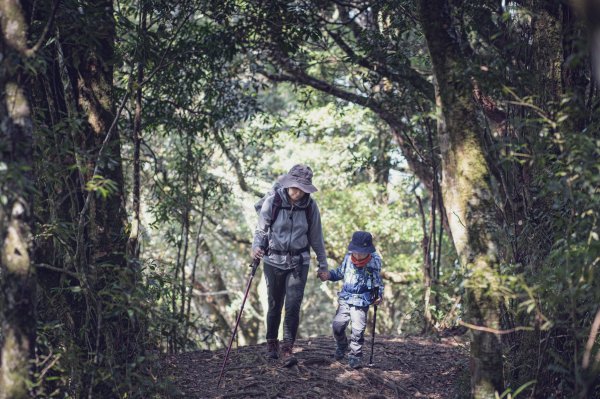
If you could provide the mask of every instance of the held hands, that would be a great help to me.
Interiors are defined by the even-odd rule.
[[[381,304],[382,300],[381,296],[380,298],[379,296],[374,302],[373,300],[373,305],[377,305],[376,306]]]
[[[323,282],[329,280],[330,275],[329,271],[323,270],[319,270],[317,273],[318,278]]]

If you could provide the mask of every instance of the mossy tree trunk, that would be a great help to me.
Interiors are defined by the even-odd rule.
[[[128,269],[126,258],[126,217],[120,139],[116,124],[117,108],[115,99],[113,79],[115,59],[115,24],[112,0],[82,1],[75,10],[68,3],[57,20],[60,42],[64,57],[64,67],[68,77],[66,95],[75,117],[83,121],[75,139],[76,150],[82,154],[79,168],[81,183],[80,203],[73,221],[77,230],[77,238],[74,261],[76,270],[82,277],[83,292],[87,301],[72,301],[73,310],[79,315],[76,323],[85,333],[85,338],[78,344],[93,353],[89,371],[83,377],[82,392],[104,396],[113,388],[98,371],[109,368],[122,373],[126,373],[126,365],[135,359],[139,345],[135,318],[126,315],[131,306],[127,303],[134,291],[137,268]],[[69,18],[74,13],[80,13],[76,21]]]
[[[420,0],[419,5],[419,16],[426,38],[436,81],[436,104],[441,112],[438,133],[442,157],[442,194],[455,247],[468,277],[466,288],[466,315],[469,323],[494,329],[499,329],[499,296],[493,292],[498,285],[498,267],[500,260],[501,229],[496,218],[488,165],[485,160],[477,116],[476,105],[472,99],[472,90],[469,77],[465,75],[466,63],[462,57],[457,37],[453,32],[450,5],[444,0],[428,1]],[[473,398],[493,398],[496,391],[502,392],[504,386],[501,341],[498,335],[476,329],[471,329],[471,386]]]
[[[126,237],[124,233],[126,220],[124,201],[124,190],[119,133],[113,124],[116,114],[116,109],[113,90],[113,76],[115,29],[112,0],[86,1],[83,6],[83,16],[74,23],[67,20],[67,13],[60,21],[61,36],[66,37],[62,44],[65,54],[65,61],[71,87],[71,94],[76,110],[85,121],[80,137],[82,150],[86,153],[83,175],[87,185],[94,177],[94,172],[103,179],[107,179],[115,184],[103,186],[109,190],[107,197],[100,194],[99,190],[91,196],[86,229],[87,238],[93,243],[92,249],[86,255],[85,264],[92,265],[107,263],[114,265],[124,265]],[[88,32],[95,32],[92,37]],[[93,270],[88,271],[95,274]]]
[[[60,318],[67,330],[64,341],[68,352],[80,354],[79,358],[68,365],[78,364],[71,371],[71,389],[80,396],[110,396],[116,385],[109,382],[110,378],[124,380],[127,365],[136,357],[140,345],[138,320],[126,313],[133,305],[137,268],[129,268],[126,259],[126,218],[120,140],[116,124],[117,111],[113,80],[113,70],[117,62],[114,49],[115,25],[112,0],[90,1],[59,2],[52,34],[54,39],[43,48],[44,55],[51,61],[44,64],[45,71],[36,77],[33,104],[41,128],[36,130],[37,149],[36,158],[36,181],[39,187],[39,218],[50,226],[57,226],[52,237],[41,234],[36,254],[41,263],[49,263],[53,268],[40,270],[44,292],[57,292],[53,299],[65,306],[58,311],[52,308],[46,309],[40,320]],[[32,18],[41,23],[47,16],[38,11]]]
[[[31,378],[31,370],[35,337],[35,317],[34,313],[35,277],[31,254],[31,242],[32,178],[31,174],[33,142],[31,109],[26,88],[25,63],[29,55],[27,44],[28,25],[21,5],[17,0],[0,2],[0,25],[2,30],[0,37],[0,398],[29,398],[28,382]]]

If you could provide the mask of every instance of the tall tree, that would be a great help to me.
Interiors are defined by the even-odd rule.
[[[33,182],[32,174],[33,128],[28,88],[28,77],[25,72],[28,59],[35,51],[29,48],[27,43],[28,27],[26,15],[19,1],[3,1],[0,6],[0,232],[0,398],[29,398],[28,384],[32,377],[31,368],[34,351],[36,321],[34,312],[35,278],[32,255],[32,238],[31,234]]]
[[[68,364],[73,375],[71,389],[84,396],[111,392],[120,385],[107,383],[112,378],[124,380],[129,365],[138,353],[137,321],[126,312],[131,310],[137,270],[128,268],[126,260],[126,223],[124,181],[122,170],[120,137],[117,128],[118,117],[128,96],[121,96],[117,109],[113,76],[118,60],[115,56],[115,20],[112,0],[76,2],[58,2],[53,39],[43,49],[45,72],[36,77],[33,101],[36,118],[36,173],[38,190],[37,205],[40,221],[39,248],[35,257],[41,268],[45,301],[39,302],[45,311],[42,320],[62,320],[66,330],[63,336],[67,350],[81,355],[78,361]],[[31,19],[38,24],[46,19],[50,8],[45,4],[35,9]],[[103,369],[112,369],[111,373],[104,373]],[[57,308],[51,303],[61,303]]]
[[[75,309],[80,315],[79,321],[86,334],[85,340],[91,343],[91,350],[95,353],[91,366],[96,368],[100,365],[110,368],[111,364],[124,366],[134,358],[136,349],[135,335],[126,312],[126,293],[133,290],[135,270],[127,270],[126,255],[127,237],[125,233],[126,220],[120,139],[117,128],[117,119],[127,97],[122,98],[117,111],[113,79],[115,60],[114,46],[115,40],[115,25],[112,0],[80,2],[76,10],[75,5],[66,4],[57,20],[60,44],[64,57],[64,69],[68,78],[65,93],[73,113],[70,117],[82,118],[81,129],[74,135],[75,152],[80,154],[80,200],[74,221],[76,228],[75,269],[80,276],[87,305],[84,309]],[[90,392],[95,391],[98,377],[95,370],[90,370],[89,379],[84,376],[84,387]],[[80,15],[74,19],[75,12]]]
[[[442,167],[442,192],[454,243],[462,264],[473,280],[467,287],[467,314],[472,323],[499,330],[500,323],[498,296],[494,287],[501,286],[494,281],[501,261],[499,251],[503,244],[502,230],[497,221],[490,180],[491,174],[486,163],[477,114],[468,77],[464,72],[467,66],[458,43],[450,33],[452,25],[450,4],[442,0],[434,3],[423,1],[419,2],[419,14],[433,66],[436,85],[436,101],[442,115],[437,131],[441,145]],[[502,392],[504,387],[501,342],[498,336],[486,331],[471,330],[471,383],[472,395],[476,398],[493,398],[495,392]]]

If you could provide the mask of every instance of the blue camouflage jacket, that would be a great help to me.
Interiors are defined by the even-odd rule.
[[[357,268],[352,262],[350,253],[346,254],[342,263],[336,270],[329,270],[330,275],[329,280],[334,281],[343,280],[342,290],[338,294],[339,300],[348,304],[361,307],[368,306],[374,301],[371,295],[371,287],[379,287],[379,297],[383,297],[384,286],[380,274],[382,261],[380,256],[376,252],[372,252],[372,257],[368,264],[361,268]]]

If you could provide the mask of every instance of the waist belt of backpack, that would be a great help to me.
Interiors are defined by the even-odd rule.
[[[306,247],[298,250],[282,251],[273,249],[269,249],[269,254],[282,255],[286,255],[297,256],[305,252],[308,252],[310,248],[309,246]]]

